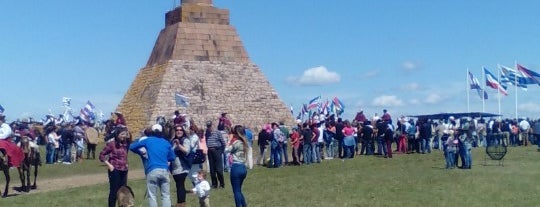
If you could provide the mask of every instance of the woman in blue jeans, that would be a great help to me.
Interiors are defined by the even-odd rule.
[[[247,143],[247,138],[245,134],[245,128],[240,125],[236,125],[232,131],[233,137],[227,145],[225,151],[230,153],[230,156],[232,156],[232,161],[230,175],[230,179],[235,201],[236,207],[243,207],[247,206],[244,196],[241,189],[243,182],[247,175],[246,161]]]

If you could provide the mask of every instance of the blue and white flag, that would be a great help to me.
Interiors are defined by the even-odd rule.
[[[481,87],[479,82],[477,78],[469,71],[468,73],[470,81],[470,89],[476,89],[481,99],[488,99],[488,95],[486,91]]]
[[[5,110],[2,106],[1,104],[0,106],[0,114],[2,114]]]
[[[190,105],[189,100],[190,99],[186,96],[179,93],[175,93],[175,101],[177,106],[186,107],[188,107]]]
[[[89,122],[96,119],[94,111],[95,107],[90,101],[87,101],[87,102],[84,108],[81,109],[80,114],[81,119],[87,122]]]
[[[70,106],[71,98],[65,97],[63,97],[62,100],[63,106],[69,107]]]
[[[520,88],[525,91],[527,91],[527,84],[531,84],[529,79],[525,78],[521,73],[511,68],[501,65],[499,65],[500,71],[501,72],[500,79],[500,83],[504,85],[508,84],[508,83]]]

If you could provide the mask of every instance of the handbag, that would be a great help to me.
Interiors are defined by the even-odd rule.
[[[202,149],[196,149],[195,152],[191,153],[193,154],[192,163],[193,164],[201,164],[205,162],[206,158],[206,156],[204,154]]]

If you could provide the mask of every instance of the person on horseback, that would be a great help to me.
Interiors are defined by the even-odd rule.
[[[13,166],[19,166],[24,158],[24,155],[21,149],[15,144],[11,140],[12,130],[9,125],[5,123],[5,115],[0,115],[0,154],[0,158],[6,165]]]

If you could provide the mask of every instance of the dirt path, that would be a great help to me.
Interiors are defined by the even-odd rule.
[[[107,174],[103,173],[99,173],[97,174],[93,174],[72,176],[68,177],[49,179],[44,179],[38,180],[38,189],[32,190],[31,189],[30,194],[47,192],[59,190],[64,190],[70,188],[80,187],[104,183],[108,182]],[[136,170],[130,170],[128,174],[128,179],[142,179],[145,177],[143,169],[138,169]],[[10,190],[10,194],[23,194],[23,193],[15,191]]]

